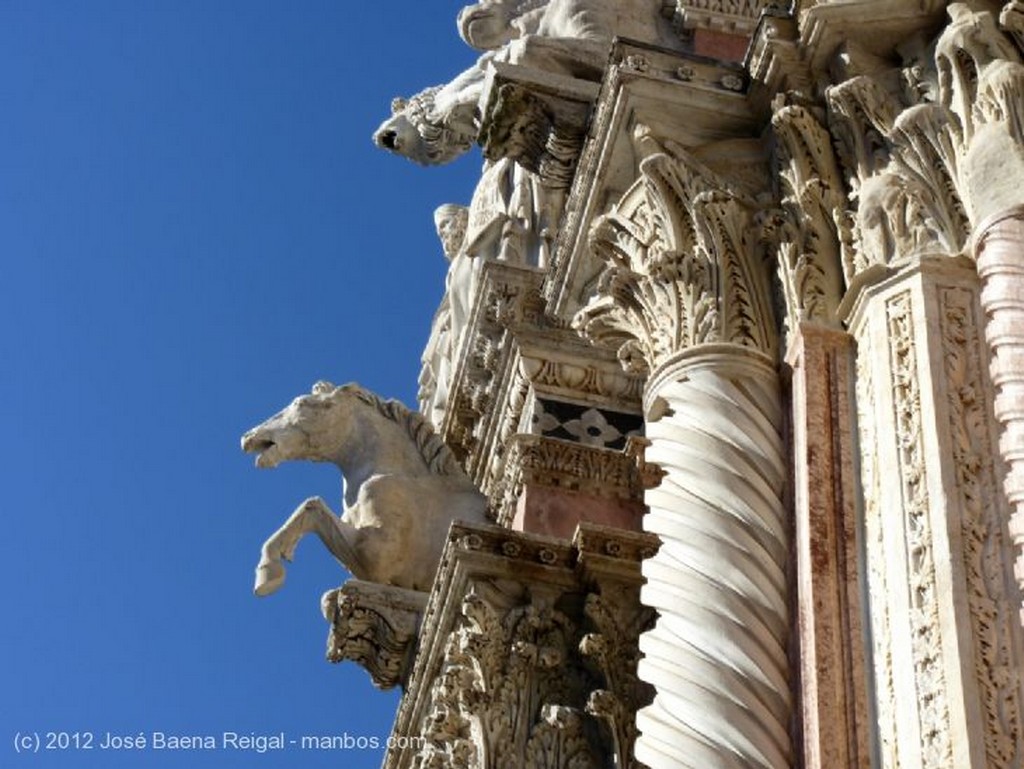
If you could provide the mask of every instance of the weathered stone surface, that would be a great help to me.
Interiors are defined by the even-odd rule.
[[[510,0],[478,3],[459,14],[460,34],[483,55],[451,82],[403,102],[375,135],[379,145],[427,165],[446,161],[480,144],[488,161],[468,204],[440,208],[435,220],[449,264],[448,285],[424,355],[420,406],[466,474],[456,483],[482,512],[481,490],[499,524],[552,535],[457,527],[432,593],[395,734],[425,738],[422,747],[391,750],[387,767],[630,767],[832,767],[1016,769],[1024,757],[1020,724],[1024,659],[1018,617],[1024,568],[1012,558],[1024,544],[1024,417],[1024,217],[1023,6],[886,0],[777,4],[705,1]],[[360,587],[335,600],[337,656],[360,659],[383,682],[404,681],[415,602]],[[303,530],[313,526],[360,575],[362,555],[324,504],[311,500],[265,549],[267,577]],[[381,579],[426,589],[432,575],[417,545],[387,542],[380,552],[412,552],[418,575],[377,574]],[[644,543],[627,532],[573,526],[592,519],[657,535]],[[422,510],[404,496],[397,518],[412,521]]]
[[[1024,757],[1021,724],[1021,632],[1016,611],[1020,599],[1008,578],[1011,560],[1005,502],[998,485],[995,426],[991,419],[992,389],[985,372],[977,276],[969,260],[933,256],[861,292],[849,325],[858,342],[857,377],[858,422],[861,436],[868,616],[870,622],[880,749],[883,767],[1014,767]]]
[[[802,321],[795,327],[786,360],[791,369],[789,393],[790,457],[793,474],[792,504],[794,513],[796,657],[799,661],[800,687],[797,700],[803,764],[808,769],[835,767],[866,769],[871,766],[871,726],[868,713],[867,672],[861,588],[864,575],[861,555],[863,544],[857,514],[858,473],[854,447],[853,360],[853,337],[837,328]]]
[[[572,543],[500,529],[458,526],[452,528],[451,539],[425,614],[416,664],[396,720],[395,734],[422,739],[398,741],[387,753],[384,764],[389,769],[412,767],[496,767],[540,769],[617,766],[641,769],[631,753],[635,736],[632,713],[650,699],[650,689],[636,678],[637,636],[652,621],[652,612],[637,601],[640,557],[657,545],[649,536],[597,527],[580,527]]]
[[[322,613],[331,626],[327,647],[327,659],[332,662],[353,661],[365,668],[378,688],[387,689],[406,684],[415,650],[420,620],[428,597],[426,593],[387,586],[351,579],[339,588],[326,592],[321,600]]]

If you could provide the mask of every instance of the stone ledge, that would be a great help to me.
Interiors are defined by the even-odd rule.
[[[406,684],[414,651],[420,621],[428,597],[426,593],[352,579],[343,585],[324,594],[321,601],[322,612],[331,625],[327,646],[327,659],[334,663],[350,660],[365,668],[372,678],[374,685],[383,690]]]

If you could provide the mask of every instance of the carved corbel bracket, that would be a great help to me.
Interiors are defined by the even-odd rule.
[[[323,615],[331,625],[327,646],[327,660],[336,663],[351,659],[368,671],[375,686],[384,690],[406,684],[416,643],[420,619],[426,606],[427,594],[419,592],[352,579],[340,587],[324,594],[321,603]]]
[[[597,84],[495,60],[491,63],[481,100],[483,117],[479,139],[484,155],[489,159],[511,158],[531,172],[537,173],[543,184],[553,188],[564,189],[570,187],[583,143],[590,114],[598,89]]]

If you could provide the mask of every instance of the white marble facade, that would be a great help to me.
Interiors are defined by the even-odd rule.
[[[530,767],[1012,769],[1024,766],[1021,597],[1024,559],[1024,5],[878,0],[781,4],[632,0],[495,0],[465,8],[457,29],[479,58],[449,82],[396,102],[373,138],[383,148],[430,166],[480,146],[487,163],[475,190],[434,212],[449,279],[424,355],[419,418],[381,456],[410,458],[411,466],[388,467],[398,490],[373,499],[346,499],[343,515],[306,511],[268,543],[261,562],[263,587],[279,583],[279,560],[302,532],[313,529],[360,579],[325,598],[334,659],[356,659],[384,686],[407,686],[395,733],[425,738],[418,748],[388,752],[385,767]],[[362,544],[359,522],[367,517],[423,527],[422,534]],[[261,425],[244,446],[276,461],[290,444]],[[399,558],[409,573],[382,568]]]

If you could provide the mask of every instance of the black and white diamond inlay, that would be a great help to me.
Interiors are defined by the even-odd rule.
[[[533,431],[543,436],[570,440],[587,446],[620,450],[624,448],[628,437],[643,435],[643,422],[640,415],[628,414],[560,401],[537,399],[533,416]]]

